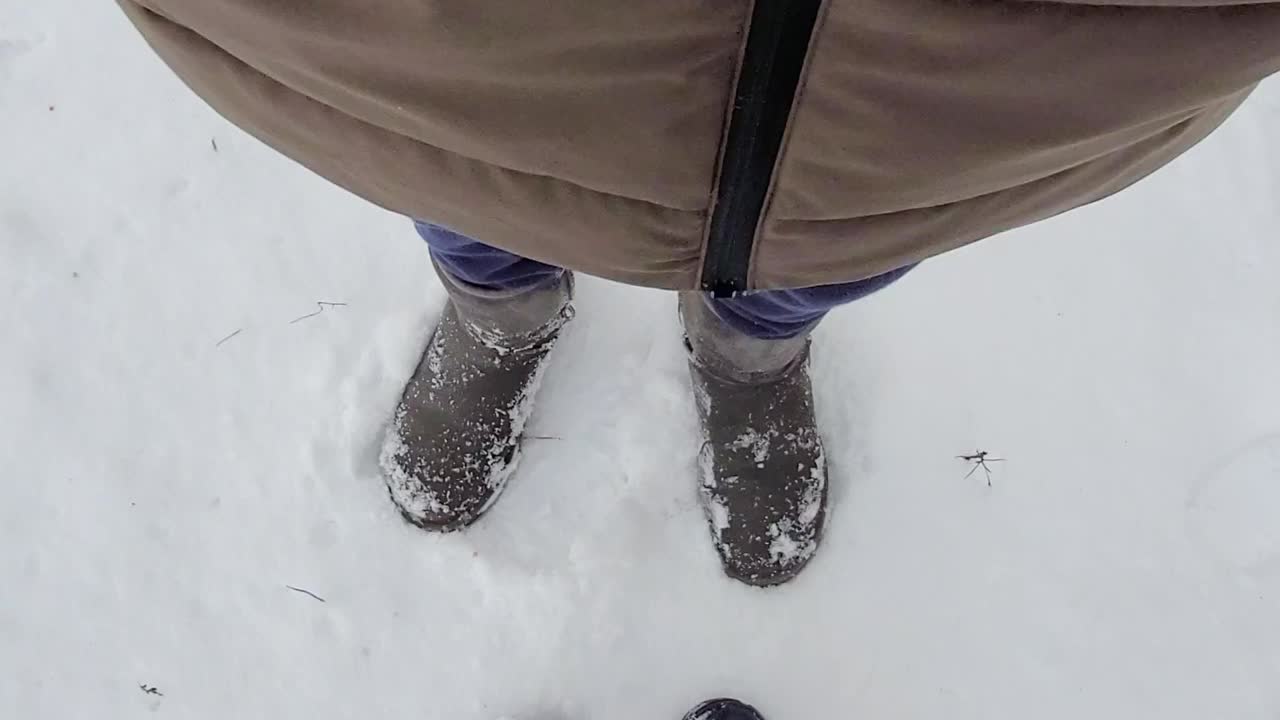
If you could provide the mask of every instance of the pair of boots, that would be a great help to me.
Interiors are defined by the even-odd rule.
[[[473,523],[497,500],[518,461],[523,432],[548,356],[566,322],[572,318],[573,278],[567,271],[547,285],[519,291],[495,291],[468,285],[440,271],[450,300],[397,409],[381,458],[391,497],[409,522],[432,531],[453,531]],[[746,336],[720,320],[700,293],[683,293],[679,300],[702,435],[699,456],[701,498],[714,541],[727,575],[755,586],[777,585],[794,577],[814,555],[824,527],[827,493],[826,463],[816,426],[808,367],[809,335],[768,341]]]

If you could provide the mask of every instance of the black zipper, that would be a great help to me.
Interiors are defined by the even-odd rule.
[[[718,297],[728,297],[746,290],[755,235],[789,118],[821,5],[823,0],[756,0],[753,6],[719,171],[719,182],[710,221],[701,282],[702,288]]]

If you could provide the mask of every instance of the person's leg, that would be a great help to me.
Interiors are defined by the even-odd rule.
[[[706,297],[716,315],[733,328],[751,337],[763,339],[778,339],[794,337],[809,331],[832,309],[858,300],[886,287],[902,277],[915,266],[908,266],[881,275],[850,283],[794,289],[760,291],[723,299]]]
[[[415,226],[419,234],[427,244],[437,268],[462,283],[489,290],[519,290],[547,284],[564,273],[563,269],[535,261],[480,242],[437,225],[416,220]]]
[[[829,310],[883,288],[907,272],[903,270],[856,283],[800,289],[757,292],[723,300],[692,292],[682,294],[680,310],[685,329],[703,438],[700,454],[701,496],[725,573],[746,583],[763,586],[785,583],[801,571],[816,553],[826,521],[827,465],[814,411],[813,391],[808,369],[809,333]]]
[[[390,494],[406,519],[424,528],[439,531],[457,530],[475,521],[496,500],[517,462],[522,435],[539,377],[562,326],[572,315],[572,275],[565,271],[502,251],[436,226],[417,223],[419,232],[428,242],[434,262],[449,299],[424,354],[400,401],[381,458]]]

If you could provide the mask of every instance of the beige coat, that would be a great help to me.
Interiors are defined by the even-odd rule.
[[[151,45],[194,90],[239,126],[335,183],[398,213],[432,221],[519,254],[621,281],[667,288],[717,287],[730,290],[827,284],[871,276],[1109,196],[1161,167],[1214,130],[1263,78],[1280,70],[1280,3],[1257,0],[1114,0],[1106,5],[1070,0],[812,0],[812,18],[798,0],[119,0]]]

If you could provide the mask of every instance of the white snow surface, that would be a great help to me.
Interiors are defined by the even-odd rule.
[[[785,588],[754,590],[722,577],[697,495],[695,416],[672,294],[582,279],[577,314],[549,367],[529,432],[552,439],[532,443],[503,500],[471,531],[434,537],[400,521],[377,471],[380,438],[444,300],[424,248],[407,222],[363,203],[270,151],[211,112],[157,61],[111,3],[46,0],[0,3],[0,717],[17,720],[131,718],[675,720],[699,699],[733,693],[759,706],[771,718],[1273,720],[1280,715],[1280,128],[1280,85],[1266,84],[1223,130],[1155,177],[1105,202],[931,261],[891,289],[834,315],[817,331],[813,368],[831,472],[833,508],[824,547],[807,571]],[[955,456],[981,449],[1008,460],[993,466],[992,488]]]

